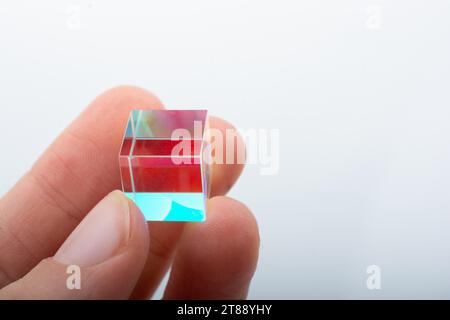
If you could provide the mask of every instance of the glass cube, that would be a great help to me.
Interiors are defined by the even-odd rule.
[[[205,134],[207,123],[207,110],[131,110],[120,151],[119,160],[122,183],[122,188],[126,196],[133,200],[141,210],[147,220],[152,221],[205,221],[205,205],[209,192],[209,167],[204,157],[209,148],[205,138]]]

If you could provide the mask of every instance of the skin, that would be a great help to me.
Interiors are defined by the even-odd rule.
[[[257,263],[259,247],[259,235],[256,221],[250,210],[243,204],[225,195],[237,180],[243,168],[241,164],[225,165],[214,164],[212,168],[211,196],[207,205],[207,221],[203,223],[181,223],[145,222],[137,206],[131,209],[131,235],[127,247],[112,258],[99,265],[83,268],[83,273],[89,280],[83,290],[68,291],[64,286],[65,272],[66,267],[52,258],[61,245],[90,210],[111,191],[120,188],[120,176],[118,170],[118,153],[125,123],[130,109],[137,108],[161,109],[163,105],[153,94],[140,88],[128,86],[121,86],[107,91],[95,99],[85,110],[48,148],[34,165],[0,201],[0,298],[39,299],[141,299],[151,297],[170,266],[171,271],[164,298],[169,299],[245,299]],[[218,118],[211,118],[211,127],[223,130],[233,128],[229,123]],[[243,142],[239,140],[236,147],[243,147]]]

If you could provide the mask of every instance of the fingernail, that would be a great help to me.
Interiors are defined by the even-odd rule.
[[[116,254],[119,249],[127,244],[130,232],[130,220],[129,205],[125,196],[119,191],[114,191],[107,196],[97,204],[75,229],[66,240],[54,256],[55,261],[65,264],[73,264],[82,267],[96,265],[110,258]]]

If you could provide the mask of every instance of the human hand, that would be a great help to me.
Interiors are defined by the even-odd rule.
[[[161,222],[146,222],[138,208],[119,191],[110,192],[120,187],[118,154],[124,127],[130,108],[162,108],[161,102],[147,91],[134,87],[117,87],[99,96],[52,144],[34,165],[0,201],[0,299],[143,299],[151,296],[171,265],[171,272],[163,298],[170,299],[244,299],[258,260],[259,236],[256,221],[250,211],[240,202],[224,196],[238,178],[243,168],[241,164],[224,165],[212,164],[211,197],[207,204],[207,220],[203,223]],[[68,265],[80,266],[80,289],[68,289]],[[210,121],[211,126],[224,131],[232,126],[222,120],[213,117]]]

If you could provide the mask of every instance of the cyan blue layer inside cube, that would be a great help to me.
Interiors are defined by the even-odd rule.
[[[205,220],[205,195],[202,193],[169,193],[129,192],[124,194],[135,202],[145,216],[146,220],[153,221],[184,221],[199,222]]]

